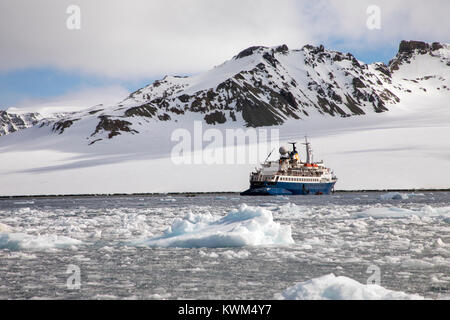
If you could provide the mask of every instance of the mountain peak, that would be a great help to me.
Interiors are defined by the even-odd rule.
[[[426,42],[413,40],[403,40],[400,42],[399,49],[398,53],[413,53],[416,49],[420,53],[427,53],[431,51],[434,51],[445,48],[445,44],[443,44],[439,42],[432,42],[431,44]]]
[[[258,51],[262,51],[263,49],[267,49],[267,47],[263,46],[252,46],[243,50],[234,57],[235,59],[239,59],[252,55],[256,52]]]
[[[430,47],[428,43],[420,41],[411,40],[407,41],[408,40],[402,40],[399,45],[399,48],[398,53],[412,53],[416,50],[417,50],[421,53],[425,53],[429,51]]]
[[[256,53],[261,53],[270,51],[270,53],[285,53],[289,51],[288,45],[284,44],[282,45],[273,47],[259,46],[252,46],[243,50],[237,54],[234,58],[235,60],[250,56]]]
[[[398,54],[389,62],[389,66],[391,70],[398,70],[400,65],[406,63],[410,63],[411,59],[415,56],[420,55],[428,55],[442,58],[448,60],[450,50],[450,46],[448,44],[437,42],[428,43],[428,42],[413,40],[402,40],[399,45]],[[446,49],[443,51],[438,51],[441,49]]]

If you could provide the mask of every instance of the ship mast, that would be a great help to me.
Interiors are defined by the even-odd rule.
[[[312,149],[309,142],[308,143],[307,136],[305,136],[305,143],[302,143],[305,145],[306,151],[306,163],[311,164],[313,161],[313,154]]]

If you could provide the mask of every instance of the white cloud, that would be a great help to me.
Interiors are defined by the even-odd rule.
[[[347,51],[360,47],[373,47],[398,46],[398,39],[422,39],[448,42],[450,23],[446,15],[450,12],[450,0],[413,1],[371,0],[354,1],[346,0],[297,1],[293,0],[179,0],[161,1],[131,0],[127,1],[109,0],[34,0],[18,0],[14,1],[0,0],[0,72],[22,68],[48,66],[85,73],[127,79],[137,79],[159,77],[164,74],[187,74],[206,70],[230,58],[241,50],[252,45],[277,45],[285,43],[292,48],[298,48],[307,43],[331,42],[336,39],[348,46]],[[372,32],[366,28],[366,8],[373,3],[381,8],[382,30]],[[66,29],[67,7],[72,4],[80,5],[81,11],[81,30],[70,30]]]
[[[306,18],[315,39],[336,39],[346,44],[349,52],[353,48],[372,46],[376,49],[388,45],[398,46],[398,41],[402,39],[409,40],[417,40],[449,42],[450,21],[447,17],[450,10],[450,0],[432,0],[428,1],[412,0],[361,0],[357,1],[351,0],[323,0],[315,1],[310,11],[314,13]],[[380,7],[381,21],[381,30],[369,30],[366,25],[369,15],[366,11],[371,4]]]
[[[53,97],[45,99],[28,99],[21,102],[14,106],[7,109],[7,112],[15,113],[38,112],[45,116],[59,112],[71,112],[81,110],[100,104],[108,105],[117,103],[127,97],[130,92],[124,87],[116,85],[101,87],[85,88],[72,92],[67,93],[63,95]]]
[[[66,8],[73,1],[26,1],[20,0],[8,5],[2,4],[0,9],[0,41],[2,48],[0,63],[0,70],[47,65],[55,66],[67,70],[73,70],[121,78],[152,77],[167,73],[190,73],[208,69],[230,58],[241,50],[252,45],[274,45],[285,43],[298,47],[310,40],[303,33],[302,24],[295,11],[295,0],[274,1],[270,0],[230,0],[226,1],[192,0],[150,1],[138,0],[130,1],[80,0],[75,2],[81,7],[81,30],[67,30],[66,25]]]

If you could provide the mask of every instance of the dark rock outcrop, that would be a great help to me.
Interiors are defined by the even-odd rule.
[[[224,113],[216,110],[216,111],[213,112],[204,116],[204,120],[205,120],[207,124],[221,124],[226,122],[226,117]]]
[[[425,53],[430,49],[430,45],[427,43],[420,41],[407,41],[403,40],[400,42],[399,49],[398,53],[413,53],[414,50],[419,50],[419,52],[424,53]]]
[[[139,132],[129,127],[133,124],[132,123],[124,120],[115,119],[111,119],[107,116],[103,115],[98,117],[100,120],[98,124],[95,129],[94,133],[90,135],[93,136],[103,130],[109,132],[108,137],[110,139],[115,136],[121,134],[121,132],[139,133]]]
[[[64,130],[72,126],[74,122],[79,120],[81,119],[74,119],[64,120],[65,119],[58,121],[53,125],[52,130],[53,132],[57,132],[60,134],[61,134],[65,131]]]
[[[246,49],[245,49],[238,54],[235,58],[238,59],[248,56],[252,55],[254,52],[254,51],[265,48],[267,47],[259,46],[253,46]]]

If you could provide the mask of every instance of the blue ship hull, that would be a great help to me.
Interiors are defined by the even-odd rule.
[[[269,182],[265,182],[259,185],[251,185],[250,189],[246,190],[240,194],[244,196],[248,195],[251,196],[274,195],[312,195],[329,194],[332,192],[335,182],[321,183],[303,183],[275,182],[277,183]]]

